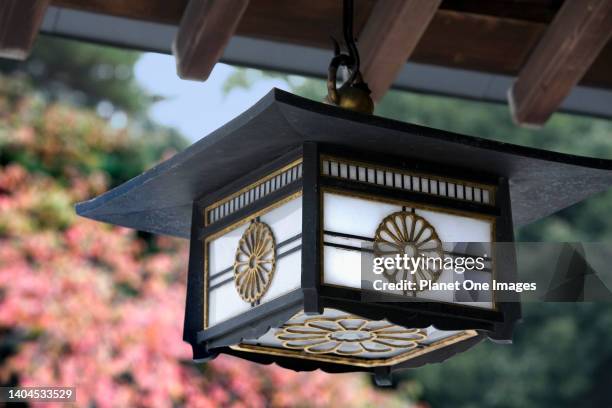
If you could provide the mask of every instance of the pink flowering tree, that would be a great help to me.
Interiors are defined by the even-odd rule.
[[[366,376],[359,374],[331,375],[320,372],[297,373],[274,366],[262,366],[231,357],[220,357],[209,363],[198,366],[191,361],[190,348],[182,340],[187,245],[184,241],[165,238],[142,239],[133,231],[108,226],[75,217],[73,204],[105,191],[113,179],[104,166],[120,152],[142,148],[142,141],[126,130],[113,130],[91,112],[59,105],[47,105],[29,91],[25,92],[23,82],[0,77],[0,351],[0,383],[7,385],[34,386],[75,386],[78,406],[117,407],[161,407],[186,406],[202,407],[375,406],[405,406],[395,395],[374,390]]]

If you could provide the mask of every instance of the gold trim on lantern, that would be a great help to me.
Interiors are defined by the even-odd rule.
[[[376,354],[381,354],[416,348],[418,344],[427,338],[426,331],[419,329],[409,329],[384,321],[372,321],[353,315],[343,315],[338,317],[331,317],[319,316],[305,319],[302,323],[286,323],[275,333],[275,337],[279,340],[284,348],[300,350],[312,354],[362,355],[367,353]]]
[[[399,174],[399,175],[429,179],[442,182],[460,185],[465,187],[478,188],[489,192],[489,203],[479,202],[475,200],[469,200],[465,198],[451,197],[448,194],[444,196],[439,193],[424,192],[419,190],[409,189],[402,189],[398,187],[387,186],[386,184],[380,184],[358,180],[353,180],[348,177],[325,175],[327,177],[339,178],[361,183],[376,185],[383,187],[392,188],[408,191],[412,191],[447,198],[454,200],[472,202],[488,206],[494,207],[496,203],[497,186],[492,184],[477,182],[444,176],[435,174],[409,170],[379,164],[353,160],[335,156],[327,155],[321,155],[319,165],[319,173],[324,176],[323,161],[335,162],[339,165],[344,164],[348,166],[356,166],[375,171],[386,171]]]
[[[203,330],[209,328],[209,304],[208,306],[209,298],[208,294],[209,280],[209,250],[208,248],[210,241],[222,236],[246,223],[250,222],[255,219],[283,205],[284,204],[302,196],[302,190],[299,190],[273,203],[267,207],[248,215],[232,224],[227,226],[219,231],[206,237],[203,242],[204,252],[204,300],[203,304],[204,322]]]
[[[392,357],[387,358],[369,359],[361,357],[339,355],[335,354],[321,354],[310,353],[300,350],[291,349],[269,346],[254,345],[241,343],[237,345],[230,346],[231,349],[238,351],[301,359],[363,367],[373,367],[394,365],[429,353],[474,337],[479,334],[473,330],[466,330],[449,337],[437,341],[429,345],[425,345],[421,348],[416,348],[410,349],[405,352]]]
[[[375,257],[385,257],[391,255],[407,255],[412,258],[433,254],[437,259],[443,259],[444,253],[440,239],[435,229],[424,217],[408,211],[397,211],[385,217],[380,223],[375,233],[373,249]],[[395,267],[391,270],[385,269],[382,275],[390,282],[397,282],[398,274],[403,274],[402,279],[407,279],[409,274],[416,283],[416,279],[437,282],[444,268],[434,269],[427,267],[422,267],[412,271]],[[419,291],[415,289],[413,296]],[[404,290],[405,295],[409,292]]]
[[[474,219],[488,221],[491,225],[490,243],[494,248],[496,233],[496,216],[433,205],[417,203],[411,201],[392,198],[333,187],[326,186],[321,188],[319,197],[320,203],[319,224],[320,222],[320,256],[321,258],[319,272],[320,281],[322,285],[329,287],[347,288],[355,290],[368,291],[364,289],[358,289],[342,285],[327,283],[325,282],[324,269],[324,218],[325,213],[324,198],[325,193],[334,194],[347,197],[351,197],[379,203],[388,203],[416,209],[436,212],[445,214],[456,215]],[[434,302],[447,304],[472,309],[478,309],[482,310],[483,308],[478,306],[451,302],[446,301],[432,300]],[[493,252],[491,255],[491,276],[492,282],[496,277],[496,261]],[[486,310],[499,311],[496,301],[495,291],[493,291],[491,300],[492,308]],[[429,301],[426,299],[416,298],[425,301]]]
[[[303,160],[300,156],[300,158],[290,163],[252,183],[223,198],[212,203],[205,207],[203,212],[204,218],[204,225],[207,226],[211,224],[208,217],[208,213],[218,207],[223,205],[242,194],[267,182],[268,181],[290,169],[297,166],[302,163]]]
[[[259,301],[268,289],[272,281],[276,267],[276,245],[273,233],[270,227],[266,224],[262,222],[254,221],[244,232],[237,246],[233,268],[234,272],[234,281],[236,289],[240,297],[246,302],[251,303],[255,303]]]

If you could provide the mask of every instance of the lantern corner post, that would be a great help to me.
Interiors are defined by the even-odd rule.
[[[301,282],[304,301],[304,314],[323,314],[323,309],[320,296],[322,265],[322,231],[323,225],[322,214],[322,198],[320,190],[319,178],[319,145],[314,142],[303,142],[303,201],[302,234],[303,250],[302,261]]]

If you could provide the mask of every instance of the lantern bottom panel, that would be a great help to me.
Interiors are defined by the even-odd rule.
[[[478,335],[475,330],[451,331],[439,330],[431,326],[423,329],[402,327],[384,320],[370,320],[335,309],[326,308],[323,314],[315,315],[307,315],[300,311],[280,327],[272,328],[258,339],[246,339],[231,348],[242,352],[257,353],[362,367],[373,367],[394,365],[458,343]]]

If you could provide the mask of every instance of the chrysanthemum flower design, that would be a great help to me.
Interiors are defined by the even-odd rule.
[[[266,223],[255,221],[247,228],[239,242],[236,252],[234,267],[234,282],[238,293],[243,300],[250,303],[254,303],[261,299],[269,287],[273,277],[276,266],[276,248],[274,236],[271,229]]]
[[[299,323],[287,323],[276,332],[276,336],[286,348],[303,350],[305,352],[315,354],[333,353],[341,355],[358,355],[367,353],[376,354],[388,353],[400,350],[409,350],[417,347],[418,343],[427,337],[425,331],[420,329],[409,329],[392,324],[386,321],[371,321],[354,315],[345,315],[336,317],[328,317],[320,316],[306,319]]]
[[[443,259],[444,253],[441,242],[435,229],[426,219],[412,212],[404,211],[398,211],[389,215],[382,220],[376,231],[374,241],[374,253],[376,257],[394,257],[399,254],[402,258],[405,255],[412,258],[422,257],[424,258]],[[416,282],[423,280],[434,282],[438,280],[443,270],[438,263],[429,263],[423,262],[416,269],[392,267],[384,270],[383,275],[389,282],[398,282],[402,280],[412,280]]]

